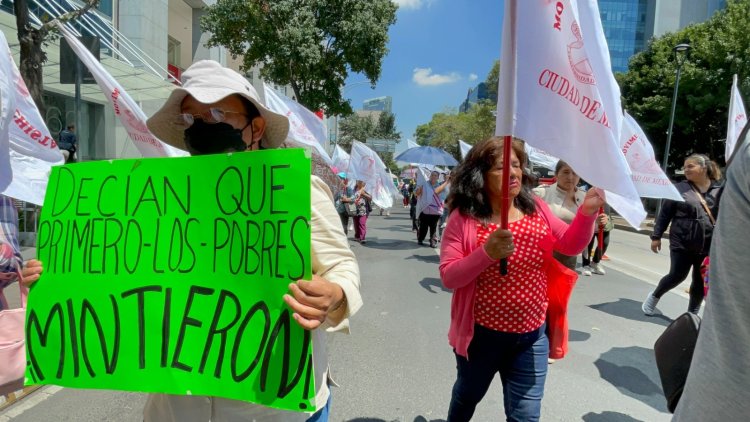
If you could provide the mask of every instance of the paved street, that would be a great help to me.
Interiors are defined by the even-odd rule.
[[[438,272],[438,256],[435,250],[417,246],[406,209],[398,208],[388,217],[373,214],[369,221],[367,245],[352,244],[362,269],[362,293],[366,304],[352,320],[352,335],[330,335],[331,366],[334,378],[342,387],[333,389],[332,420],[366,422],[394,421],[415,422],[444,420],[455,375],[455,360],[447,341],[451,293],[442,288]],[[547,381],[542,414],[546,421],[670,421],[653,358],[652,344],[670,320],[684,311],[688,304],[681,286],[665,296],[659,306],[666,316],[644,317],[640,310],[640,302],[668,267],[668,244],[659,256],[650,252],[648,236],[618,230],[613,233],[606,276],[580,277],[570,305],[570,354],[551,366]],[[139,421],[144,398],[141,394],[106,391],[79,390],[45,387],[0,413],[0,421]],[[476,412],[475,421],[499,420],[502,410],[500,383],[497,379]]]

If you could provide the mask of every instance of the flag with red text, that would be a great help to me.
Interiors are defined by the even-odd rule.
[[[270,110],[287,117],[289,121],[290,127],[288,137],[298,142],[315,149],[320,156],[331,166],[335,165],[324,148],[327,141],[326,129],[322,119],[314,113],[295,101],[283,95],[278,93],[269,85],[264,83],[264,88],[266,105]]]
[[[728,124],[726,140],[725,157],[725,161],[729,160],[733,151],[734,151],[739,135],[748,121],[748,117],[737,85],[737,77],[736,73],[733,77],[733,82],[730,97],[730,101],[728,117]]]
[[[0,190],[3,195],[39,205],[43,204],[51,167],[64,163],[63,156],[31,97],[26,85],[13,59],[5,36],[0,31],[0,79],[10,83],[12,90],[6,93],[3,89],[3,95],[12,95],[13,99],[6,104],[16,103],[13,108],[5,110],[2,114],[11,113],[7,136],[11,178],[4,190]]]
[[[390,208],[393,204],[393,195],[388,187],[384,183],[391,183],[389,174],[384,164],[377,153],[362,143],[357,141],[353,141],[350,156],[350,161],[347,174],[350,181],[355,181],[360,180],[365,182],[365,190],[372,195],[372,201],[381,208]]]
[[[579,175],[592,184],[625,199],[630,205],[627,210],[617,209],[631,225],[637,227],[646,215],[641,204],[626,160],[619,147],[619,139],[622,117],[619,88],[613,76],[596,0],[569,0],[551,1],[505,0],[501,61],[503,69],[500,75],[496,135],[514,135],[531,145],[568,162]],[[616,209],[617,204],[610,202]]]
[[[632,179],[641,197],[662,198],[678,201],[684,200],[657,162],[653,148],[646,136],[638,124],[629,114],[625,113],[621,132],[620,145],[632,172]]]
[[[113,106],[116,115],[120,120],[137,149],[145,157],[158,157],[187,156],[187,152],[173,147],[161,141],[151,133],[146,124],[147,119],[145,114],[133,99],[71,32],[59,23],[58,28],[80,60],[91,72],[100,88]]]

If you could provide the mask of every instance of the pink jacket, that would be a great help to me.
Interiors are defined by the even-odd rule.
[[[469,345],[474,333],[474,304],[476,281],[481,272],[499,261],[489,257],[483,248],[477,247],[477,235],[476,226],[477,220],[454,210],[450,216],[441,241],[440,275],[444,286],[453,290],[451,310],[451,322],[448,336],[450,344],[460,356],[467,357]],[[554,250],[566,255],[577,255],[587,246],[593,235],[594,222],[598,214],[584,215],[580,207],[570,226],[565,223],[553,214],[545,202],[535,196],[537,211],[547,223],[555,239]]]

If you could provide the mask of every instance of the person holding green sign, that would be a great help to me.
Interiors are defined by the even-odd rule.
[[[312,280],[298,280],[289,285],[283,301],[289,309],[284,310],[303,330],[295,328],[294,333],[305,333],[306,344],[312,344],[312,354],[299,362],[307,369],[303,383],[304,395],[291,399],[282,391],[300,384],[297,379],[290,381],[285,377],[290,372],[283,368],[273,374],[281,373],[279,392],[271,401],[264,401],[268,406],[220,397],[191,395],[191,391],[200,391],[201,385],[186,385],[185,395],[150,394],[144,409],[144,421],[193,421],[197,422],[238,421],[327,421],[330,399],[328,368],[324,332],[348,332],[350,318],[361,306],[359,268],[342,229],[329,187],[319,177],[312,175],[310,179],[310,211],[305,233],[310,234],[309,253],[299,257],[308,261],[306,274],[312,273]],[[289,128],[288,118],[267,109],[250,83],[240,74],[213,61],[197,61],[182,74],[182,87],[175,89],[162,107],[146,122],[151,132],[165,143],[197,155],[232,153],[278,148],[285,142]],[[272,193],[282,181],[273,182],[273,167],[290,167],[266,162],[271,155],[258,152],[254,155],[262,162],[262,175],[270,167],[270,184],[264,179],[248,182],[248,186],[268,186]],[[266,226],[267,221],[257,221],[257,215],[240,209],[224,214],[236,224],[238,219],[249,227]],[[23,282],[31,282],[38,279],[43,267],[41,262],[32,262],[23,272]],[[279,259],[273,275],[285,285],[284,276],[279,277],[279,267],[287,274],[292,263]],[[170,377],[184,376],[188,371],[179,372],[173,368],[186,367],[174,358],[166,373]],[[243,274],[217,267],[215,259],[213,273],[216,278]],[[276,357],[268,357],[272,350],[277,356],[282,349],[269,346],[264,349],[263,366]],[[200,177],[217,171],[198,167],[188,169],[190,174]],[[236,389],[240,382],[233,372],[226,380],[227,389]],[[241,354],[247,363],[253,356],[246,348],[241,351],[235,346],[230,354]],[[226,330],[214,326],[211,334],[225,341]],[[199,323],[188,317],[186,308],[183,327],[196,327]],[[203,194],[204,207],[222,192]],[[210,254],[195,253],[196,260],[204,263],[211,260]],[[208,280],[209,285],[197,290],[195,295],[207,295],[212,280]],[[236,295],[234,306],[261,308],[249,303],[239,303]],[[247,320],[254,315],[249,310],[239,330],[248,327]],[[280,338],[288,344],[291,329],[286,324],[286,334]],[[145,379],[141,391],[176,391],[149,389]],[[282,205],[278,199],[275,207],[271,196],[270,212]],[[205,161],[226,164],[228,172],[231,160]],[[224,302],[218,302],[216,308],[219,315]],[[295,198],[284,198],[283,202],[294,203]],[[277,191],[276,198],[282,199],[283,191]],[[266,247],[266,236],[259,240]],[[243,394],[238,397],[261,397]],[[294,245],[282,247],[287,251]],[[276,248],[277,257],[282,246]],[[164,348],[171,344],[166,339]],[[304,175],[311,170],[303,168]],[[216,286],[225,280],[216,280]],[[262,378],[260,390],[266,381]],[[293,280],[299,276],[288,276]]]
[[[316,414],[298,414],[227,399],[184,396],[151,395],[144,409],[145,421],[229,421],[240,420],[277,421],[316,420],[327,420],[330,393],[327,386],[328,367],[322,330],[335,331],[348,331],[348,318],[357,311],[362,304],[359,288],[359,268],[342,229],[330,190],[319,178],[313,176],[311,186],[311,250],[313,265],[313,281],[301,280],[290,285],[290,294],[285,295],[284,300],[294,312],[293,317],[304,329],[314,330],[313,353],[316,392]],[[161,140],[175,147],[188,150],[193,155],[244,151],[277,148],[286,140],[290,123],[285,116],[271,112],[261,101],[254,87],[240,74],[213,61],[205,60],[195,63],[182,74],[182,87],[174,90],[162,108],[147,121],[149,129]]]

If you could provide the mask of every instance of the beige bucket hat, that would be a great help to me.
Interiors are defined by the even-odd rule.
[[[183,73],[181,78],[182,86],[174,90],[161,108],[151,117],[147,121],[147,126],[155,136],[168,144],[181,149],[187,150],[184,140],[184,128],[174,124],[175,119],[181,112],[181,103],[186,96],[190,95],[200,102],[206,104],[215,103],[231,95],[240,95],[254,104],[266,122],[265,132],[261,143],[264,148],[276,148],[286,139],[289,129],[289,122],[287,117],[270,111],[260,100],[257,92],[247,79],[232,69],[227,68],[212,60],[201,60],[193,64]]]

